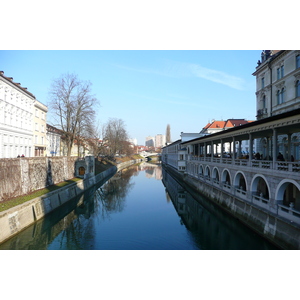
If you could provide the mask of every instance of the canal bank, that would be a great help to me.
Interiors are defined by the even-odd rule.
[[[300,227],[292,222],[288,223],[278,216],[272,215],[267,211],[260,207],[245,202],[237,198],[230,194],[218,189],[215,187],[200,181],[186,174],[179,173],[171,166],[164,164],[163,167],[181,182],[184,186],[189,187],[193,191],[202,195],[210,200],[215,205],[221,208],[233,217],[237,219],[242,223],[269,241],[282,249],[300,249]],[[204,201],[203,205],[208,206],[210,205]]]
[[[110,168],[96,175],[88,174],[84,179],[52,192],[46,194],[9,209],[0,213],[0,244],[9,239],[35,222],[43,218],[48,214],[86,191],[100,182],[105,182],[117,172],[129,166],[140,162],[142,159],[137,159],[124,162]],[[79,201],[77,205],[81,205]]]

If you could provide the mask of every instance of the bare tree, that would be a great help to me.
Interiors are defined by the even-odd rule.
[[[117,153],[121,154],[125,153],[125,146],[124,142],[128,140],[128,135],[126,130],[124,121],[120,119],[109,119],[109,120],[104,126],[103,132],[104,132],[103,138],[109,152],[108,151],[109,156],[114,157]]]
[[[81,136],[88,135],[93,127],[95,115],[95,106],[98,101],[91,93],[91,83],[88,81],[83,81],[78,79],[77,75],[67,73],[58,78],[53,80],[50,90],[50,102],[49,106],[53,111],[54,116],[53,116],[56,123],[55,126],[62,130],[67,148],[67,156],[71,156],[71,150],[75,139],[78,138],[78,144]]]

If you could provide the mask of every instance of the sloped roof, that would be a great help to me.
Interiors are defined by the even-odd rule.
[[[250,122],[251,122],[253,121],[248,121],[244,119],[228,119],[226,122],[226,123],[224,127],[229,128],[242,125],[246,124]]]
[[[7,80],[8,81],[9,81],[14,85],[19,88],[26,93],[35,99],[36,99],[34,95],[28,91],[26,87],[22,87],[20,83],[18,83],[14,82],[12,77],[9,77],[5,76],[3,71],[0,71],[0,76]]]

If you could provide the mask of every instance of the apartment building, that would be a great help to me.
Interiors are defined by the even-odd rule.
[[[46,136],[47,132],[46,118],[47,110],[48,112],[47,106],[36,100],[35,99],[34,106],[34,126],[33,130],[34,134],[34,156],[45,156],[46,154],[46,150],[47,140]]]
[[[12,77],[5,76],[3,71],[0,71],[0,158],[12,158],[23,155],[29,157],[34,155],[33,140],[33,130],[32,130],[34,106],[36,102],[35,96],[31,93],[19,83],[14,82]]]
[[[259,60],[256,70],[253,74],[256,78],[256,96],[257,120],[263,119],[283,113],[287,113],[299,108],[300,108],[300,50],[263,50],[261,54],[261,60]],[[288,158],[289,149],[290,149],[294,160],[300,160],[300,133],[291,131],[288,133],[278,135],[278,140],[279,150],[284,157],[284,160]],[[270,138],[263,138],[258,144],[258,150],[264,155],[268,152],[267,149],[271,147],[271,142]]]
[[[46,145],[46,121],[47,107],[36,99],[35,96],[19,83],[14,82],[12,77],[5,76],[3,71],[0,71],[0,158],[14,158],[20,156],[30,157],[35,156],[41,156],[45,155]]]
[[[276,115],[300,108],[300,50],[263,50],[255,72],[253,74],[256,78],[256,96],[257,120]]]

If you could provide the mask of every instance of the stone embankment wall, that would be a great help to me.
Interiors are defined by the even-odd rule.
[[[300,249],[300,226],[284,219],[278,216],[273,215],[269,212],[263,209],[216,188],[187,175],[180,174],[171,167],[166,167],[168,171],[169,171],[182,182],[194,190],[194,191],[203,195],[216,205],[224,210],[232,216],[238,219],[247,226],[279,247],[283,249]],[[205,207],[206,205],[205,201],[201,204]]]
[[[79,195],[99,182],[103,180],[107,180],[118,171],[136,163],[141,162],[141,160],[132,160],[112,167],[105,171],[95,176],[91,174],[86,174],[85,179],[71,184],[58,190],[49,193],[24,203],[0,213],[0,243],[4,242],[38,220],[41,219],[51,212],[70,200]]]
[[[73,178],[75,173],[75,162],[78,157],[32,157],[29,158],[0,159],[0,202],[4,200],[26,194],[45,187],[54,184]]]

